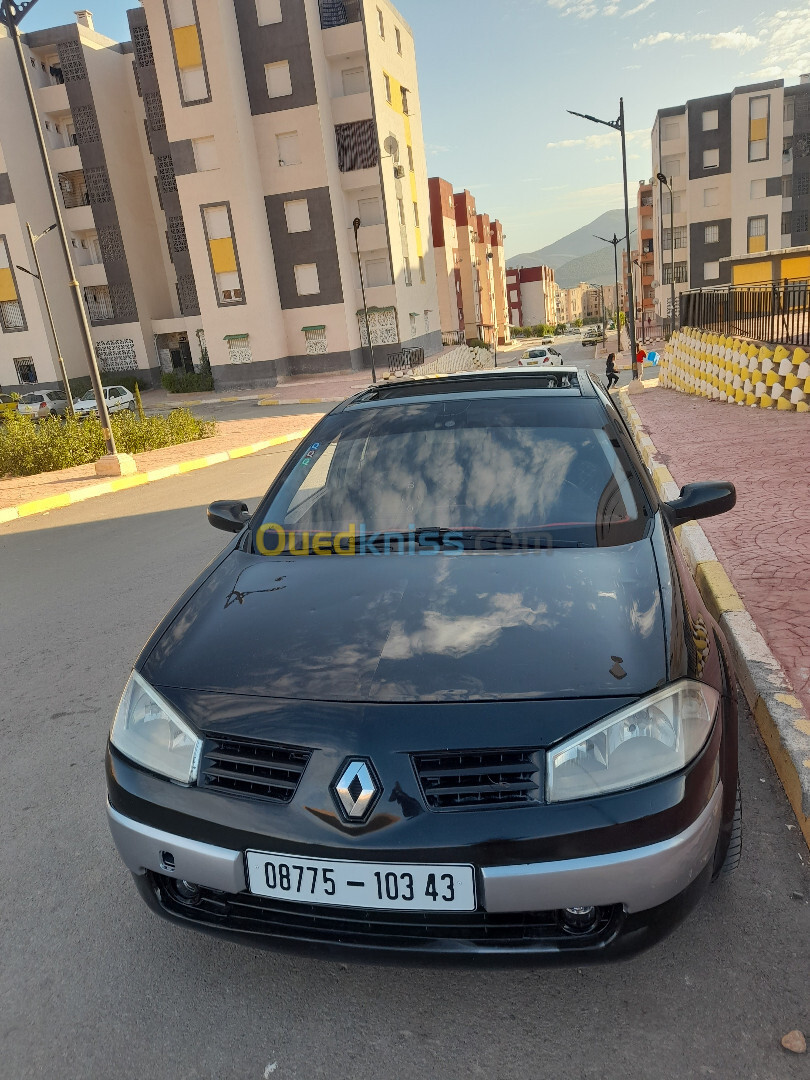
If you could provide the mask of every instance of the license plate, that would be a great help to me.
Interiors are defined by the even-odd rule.
[[[424,911],[474,911],[476,906],[473,867],[468,865],[383,864],[334,860],[307,859],[281,854],[246,851],[249,890],[255,894],[287,901],[346,907]]]

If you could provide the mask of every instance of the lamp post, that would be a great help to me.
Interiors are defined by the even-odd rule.
[[[126,455],[117,456],[115,443],[96,358],[94,345],[81,291],[73,263],[69,241],[48,157],[47,149],[19,32],[19,24],[38,0],[0,0],[0,22],[7,27],[13,40],[23,84],[26,94],[54,214],[69,275],[69,283],[80,325],[91,380],[108,457],[115,458],[119,464],[100,468],[97,462],[97,471],[109,473],[120,472]],[[135,471],[134,462],[127,458],[126,471]]]
[[[605,121],[590,115],[567,110],[571,114],[611,128],[619,132],[621,139],[626,237],[626,246],[628,265],[631,259],[630,240],[629,204],[627,172],[626,135],[623,98],[619,100],[619,115],[616,121]],[[635,361],[636,351],[635,320],[629,320],[629,333],[633,363],[633,379],[638,378]],[[631,310],[635,311],[635,303],[632,273],[629,278],[629,300]]]
[[[645,344],[644,308],[643,283],[643,269],[638,259],[634,259],[633,264],[639,269],[639,291],[641,299],[641,338],[642,344]],[[635,318],[635,311],[633,314],[633,318]]]
[[[368,311],[366,300],[364,281],[359,248],[359,238],[358,233],[361,226],[361,220],[359,217],[354,219],[353,223],[358,267],[360,278],[361,289],[366,329],[370,355],[372,383],[376,385],[376,375],[372,340],[371,336]]]
[[[671,181],[660,171],[656,177],[662,187],[665,185],[668,189],[670,201],[670,269],[671,275],[670,290],[671,315],[670,320],[670,334],[674,332],[675,309],[674,253],[675,246],[674,239],[674,200]]]
[[[494,340],[493,344],[494,350],[494,367],[497,367],[498,322],[496,306],[496,293],[494,281],[494,255],[491,250],[486,256],[489,263],[489,272],[492,314],[494,330]]]
[[[621,337],[621,329],[619,315],[619,288],[618,255],[617,256],[618,244],[626,238],[617,238],[615,231],[612,239],[607,239],[593,234],[596,238],[612,245],[614,250],[615,291],[616,330],[617,336],[617,353],[620,353],[622,348]]]
[[[16,268],[39,281],[48,318],[57,353],[63,387],[66,395],[66,413],[71,417],[75,416],[74,412],[71,391],[51,310],[36,250],[36,244],[39,240],[57,227],[55,223],[39,234],[34,234],[31,228],[30,223],[26,222],[36,273],[32,272],[23,266],[17,265]]]

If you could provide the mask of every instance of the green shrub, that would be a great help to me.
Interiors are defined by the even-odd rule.
[[[0,477],[22,476],[61,469],[93,462],[105,454],[106,450],[99,420],[96,416],[81,420],[51,417],[38,422],[27,416],[13,415],[0,429]],[[188,409],[173,409],[169,416],[155,415],[140,421],[135,414],[127,412],[110,417],[118,452],[132,454],[212,437],[216,430],[215,422],[198,420]]]
[[[475,338],[467,341],[467,345],[471,348],[483,348],[487,350],[491,349],[490,345],[479,338]]]
[[[213,378],[208,358],[204,356],[201,363],[199,372],[174,371],[162,374],[161,379],[163,388],[171,393],[189,393],[214,390]]]

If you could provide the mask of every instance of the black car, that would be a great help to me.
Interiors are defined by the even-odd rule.
[[[740,847],[735,681],[724,637],[703,603],[673,540],[672,526],[733,507],[732,484],[691,484],[674,503],[661,503],[618,412],[597,380],[572,368],[541,372],[489,371],[368,388],[327,414],[290,458],[252,517],[241,502],[212,504],[208,518],[235,537],[171,609],[141,653],[118,707],[107,752],[108,816],[115,842],[145,901],[158,913],[189,927],[324,954],[426,958],[583,959],[626,953],[650,944],[678,923],[713,877],[736,866]]]

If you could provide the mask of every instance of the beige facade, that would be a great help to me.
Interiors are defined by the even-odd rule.
[[[43,114],[53,118],[59,138],[71,138],[71,113],[81,114],[77,145],[55,148],[52,168],[60,174],[67,222],[75,238],[94,336],[109,343],[99,352],[121,353],[116,370],[190,368],[208,355],[218,387],[270,384],[297,373],[367,367],[369,355],[353,223],[355,219],[373,342],[383,354],[413,345],[437,353],[441,340],[414,42],[409,26],[386,0],[344,0],[148,0],[128,13],[132,41],[120,46],[81,24],[27,35],[26,42],[41,70]],[[12,119],[0,116],[0,133],[14,201],[0,206],[0,222],[48,217],[45,192],[23,191],[22,177],[36,172],[36,151],[10,41],[0,39],[0,88],[13,97]],[[13,352],[38,353],[46,382],[53,374],[52,351],[42,339],[41,312],[32,308],[31,331],[17,332]],[[71,375],[84,372],[68,304],[61,297],[55,313]],[[6,358],[8,334],[0,334],[0,381],[10,382],[15,369]],[[58,280],[58,251],[44,273]]]

